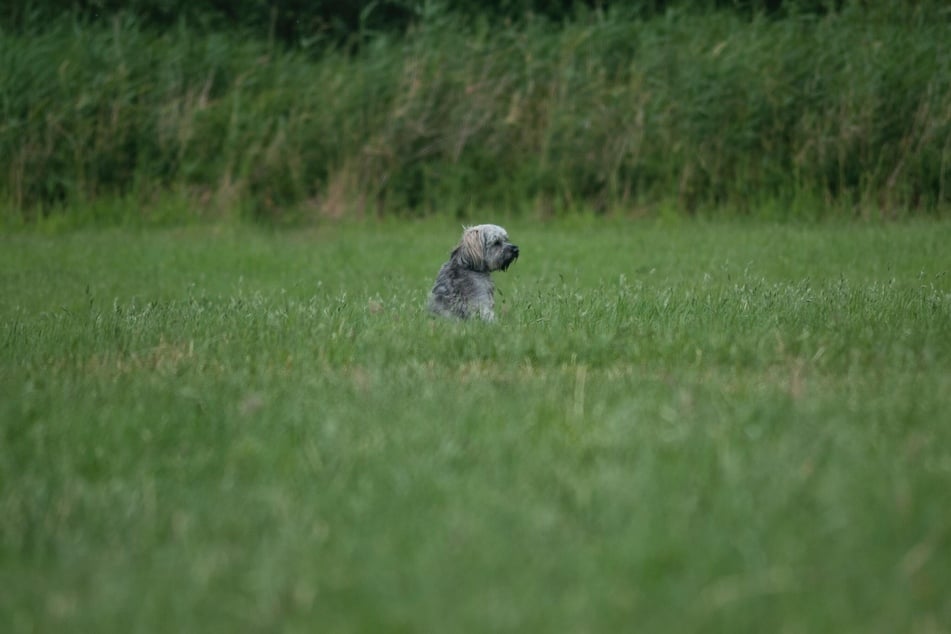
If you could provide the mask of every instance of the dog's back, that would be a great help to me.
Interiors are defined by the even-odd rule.
[[[441,267],[429,297],[429,309],[432,313],[442,316],[466,319],[475,314],[489,321],[494,318],[494,285],[489,274],[470,270],[456,266],[452,259]]]

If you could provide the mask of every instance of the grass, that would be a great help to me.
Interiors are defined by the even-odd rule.
[[[524,257],[499,282],[500,324],[434,322],[421,311],[431,279],[460,231],[452,222],[331,225],[296,232],[227,227],[0,235],[0,286],[0,619],[9,631],[622,631],[942,632],[951,628],[951,427],[951,225],[946,222],[801,226],[758,223],[648,222],[506,222]]]
[[[69,214],[103,200],[132,199],[120,209],[130,221],[147,214],[167,195],[199,201],[206,214],[242,214],[277,220],[291,207],[316,217],[445,213],[465,215],[479,208],[536,209],[551,215],[585,209],[604,211],[672,205],[688,211],[735,207],[753,213],[778,200],[788,216],[854,216],[946,215],[951,199],[951,56],[947,55],[947,9],[938,2],[917,2],[913,8],[882,3],[847,3],[840,13],[750,19],[733,10],[699,13],[675,8],[646,20],[619,11],[590,12],[558,26],[541,20],[496,25],[436,11],[403,37],[384,34],[370,38],[358,53],[279,47],[262,32],[206,31],[182,21],[175,28],[149,29],[135,13],[123,12],[89,23],[68,14],[20,28],[0,28],[0,101],[0,224],[16,224],[46,214]]]

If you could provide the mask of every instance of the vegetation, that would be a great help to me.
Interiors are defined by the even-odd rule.
[[[951,488],[951,222],[951,12],[938,0],[733,0],[679,1],[460,0],[453,2],[298,0],[74,0],[66,13],[53,0],[16,0],[0,5],[0,618],[5,631],[624,631],[941,632],[951,626]],[[467,217],[506,224],[524,257],[498,280],[498,324],[433,320],[423,310],[428,287]]]
[[[695,631],[918,632],[945,630],[949,624],[951,407],[951,225],[946,222],[810,226],[718,223],[508,223],[525,256],[499,280],[500,324],[434,322],[422,313],[426,291],[458,231],[454,222],[332,224],[292,234],[243,227],[80,231],[48,236],[33,231],[1,236],[0,373],[0,620],[8,631],[565,631]]]
[[[751,10],[692,10],[678,3],[643,3],[638,11],[578,6],[558,21],[523,11],[521,19],[506,21],[504,11],[482,15],[423,3],[408,17],[371,28],[369,13],[338,35],[284,35],[259,23],[231,24],[214,17],[163,21],[161,12],[107,10],[111,3],[86,2],[84,11],[51,18],[8,7],[0,39],[0,222],[10,224],[92,208],[118,209],[127,222],[171,207],[166,200],[187,201],[188,214],[262,217],[449,213],[461,215],[487,207],[552,214],[567,210],[729,209],[749,214],[767,208],[789,216],[943,213],[951,199],[951,63],[946,44],[951,17],[941,3],[812,3],[820,9],[796,11],[797,3],[739,3]]]
[[[618,4],[627,15],[645,18],[658,16],[675,9],[728,10],[748,16],[758,14],[776,17],[791,15],[822,15],[841,10],[844,4],[843,0],[629,0],[614,4],[608,0],[452,0],[434,1],[394,0],[215,0],[198,4],[189,0],[71,0],[72,15],[84,21],[109,20],[118,14],[132,13],[146,26],[163,30],[183,23],[200,30],[244,30],[261,34],[288,46],[308,46],[317,41],[331,40],[357,46],[369,36],[380,33],[401,35],[409,26],[417,26],[435,12],[449,12],[467,19],[487,20],[499,24],[542,18],[558,23],[569,21],[586,11],[607,9]],[[0,10],[0,20],[14,29],[25,30],[61,17],[64,11],[63,3],[58,0],[9,0]],[[938,5],[939,0],[912,0],[905,8],[916,8],[922,5]]]

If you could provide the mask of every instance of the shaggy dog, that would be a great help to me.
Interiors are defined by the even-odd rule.
[[[452,252],[449,260],[441,267],[429,297],[429,310],[436,315],[465,319],[476,315],[487,321],[494,321],[494,285],[489,273],[498,270],[505,271],[519,256],[519,247],[511,243],[505,230],[498,225],[484,224],[465,228],[459,243]]]

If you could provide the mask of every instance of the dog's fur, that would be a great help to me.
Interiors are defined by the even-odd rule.
[[[519,256],[519,247],[511,243],[505,230],[498,225],[484,224],[465,228],[459,243],[452,252],[448,261],[441,267],[429,297],[429,310],[436,315],[465,319],[475,315],[486,321],[494,321],[494,286],[490,273],[497,270],[505,271]]]

